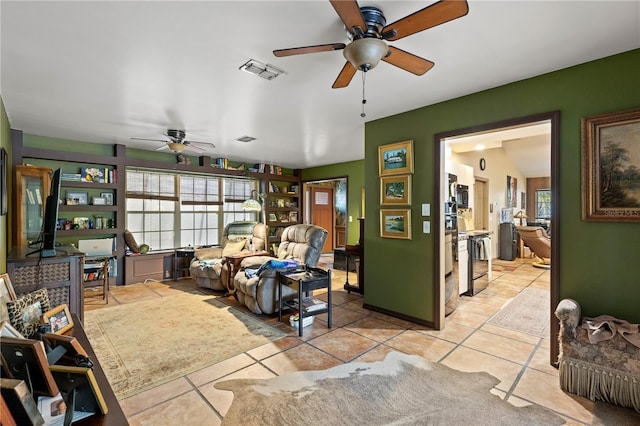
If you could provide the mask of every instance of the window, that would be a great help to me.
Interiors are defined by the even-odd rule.
[[[551,189],[543,189],[541,190],[536,190],[535,193],[536,219],[551,219]]]
[[[187,246],[214,245],[219,243],[223,227],[230,222],[240,220],[257,220],[257,214],[253,212],[246,212],[241,209],[241,203],[250,196],[252,190],[256,188],[258,182],[250,180],[215,176],[174,173],[134,169],[128,169],[126,183],[126,225],[138,242],[148,244],[152,250],[164,250]]]

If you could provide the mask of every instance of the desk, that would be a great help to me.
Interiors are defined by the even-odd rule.
[[[174,281],[178,280],[178,276],[180,272],[187,272],[187,277],[189,274],[189,270],[190,264],[193,259],[195,255],[195,250],[191,246],[186,248],[179,248],[175,249],[174,256],[174,264],[173,277]],[[186,258],[186,267],[184,264]]]
[[[299,322],[298,326],[299,336],[303,336],[303,318],[324,313],[328,313],[328,328],[332,327],[332,303],[331,280],[331,270],[325,271],[319,268],[310,267],[305,269],[283,272],[278,272],[278,290],[279,310],[278,317],[280,322],[282,322],[282,311],[283,307],[298,307]],[[327,289],[328,295],[327,308],[314,310],[311,312],[305,312],[303,301],[304,294],[317,289]],[[292,287],[297,287],[298,291],[298,295],[297,302],[284,304],[282,293],[282,288],[283,284]]]
[[[236,274],[243,259],[250,257],[259,256],[269,256],[269,252],[266,251],[250,252],[243,251],[235,254],[225,256],[223,260],[228,266],[229,271],[227,279],[227,284],[226,286],[229,292],[233,292],[235,290],[234,283],[233,284],[235,274]]]
[[[67,334],[74,336],[89,356],[93,362],[93,372],[101,392],[108,408],[108,413],[104,415],[102,414],[96,414],[72,424],[82,426],[104,426],[108,425],[119,426],[125,426],[129,424],[115,395],[104,373],[90,343],[82,326],[81,322],[76,314],[72,314],[74,326]]]

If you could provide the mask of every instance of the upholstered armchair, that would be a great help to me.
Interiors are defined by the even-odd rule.
[[[528,246],[539,261],[533,263],[533,266],[550,269],[551,265],[551,239],[543,228],[538,226],[521,226],[517,228],[524,245]]]
[[[271,314],[278,311],[279,307],[277,295],[277,275],[278,269],[271,268],[265,269],[253,276],[247,270],[254,271],[265,263],[275,259],[268,256],[257,256],[244,259],[240,264],[240,268],[234,279],[235,294],[238,300],[253,312],[259,314]],[[294,260],[299,265],[317,266],[328,232],[323,228],[315,225],[297,224],[285,228],[282,234],[277,256],[279,260]],[[283,294],[285,298],[296,291],[283,287]]]
[[[218,290],[227,290],[229,268],[224,262],[224,257],[244,251],[249,251],[252,243],[255,251],[265,250],[267,234],[267,228],[264,224],[255,222],[231,222],[224,228],[222,238],[219,246],[205,247],[196,248],[193,259],[190,265],[190,274],[198,286]]]

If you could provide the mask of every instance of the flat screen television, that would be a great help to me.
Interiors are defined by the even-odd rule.
[[[28,255],[39,253],[41,257],[52,257],[56,256],[56,234],[58,218],[59,201],[60,193],[60,183],[61,169],[57,169],[53,173],[51,180],[51,188],[49,194],[46,199],[45,206],[43,225],[39,241],[40,247],[32,252],[28,253]]]

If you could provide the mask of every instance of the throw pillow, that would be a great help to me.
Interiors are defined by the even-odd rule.
[[[124,238],[126,246],[134,253],[139,253],[139,247],[134,237],[130,231],[125,229],[124,234]]]
[[[222,256],[222,247],[209,247],[205,248],[195,249],[195,257],[199,260],[205,260],[220,259]]]
[[[46,289],[40,289],[24,295],[13,301],[6,302],[10,321],[14,328],[25,337],[30,338],[36,334],[38,330],[41,316],[50,310],[50,303],[48,293]]]
[[[222,256],[227,256],[239,253],[243,250],[246,244],[246,240],[242,240],[236,242],[228,241],[225,246],[222,252]]]

